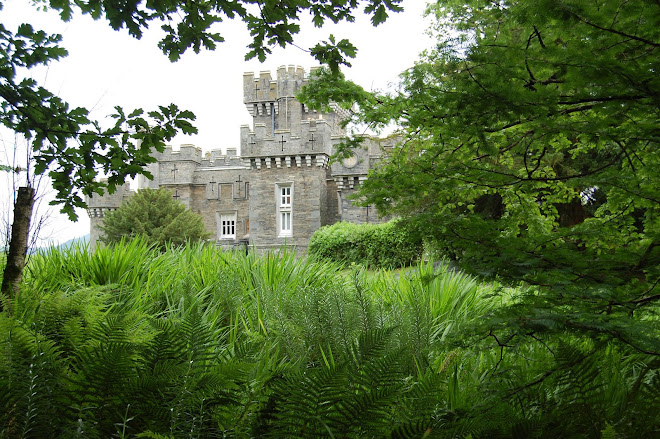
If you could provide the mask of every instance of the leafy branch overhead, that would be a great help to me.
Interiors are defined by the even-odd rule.
[[[334,35],[330,35],[329,40],[319,43],[310,50],[311,54],[322,64],[328,66],[333,73],[339,73],[339,66],[343,64],[351,68],[351,64],[345,58],[355,58],[358,49],[347,40],[343,39],[337,43],[335,39]]]
[[[328,20],[334,23],[342,21],[353,22],[360,7],[358,0],[297,0],[277,1],[247,0],[231,1],[227,0],[183,2],[172,0],[153,2],[108,2],[97,0],[82,2],[67,0],[39,0],[44,7],[58,10],[62,19],[66,21],[71,19],[76,8],[96,19],[105,18],[114,30],[126,28],[131,35],[139,39],[152,23],[159,23],[166,34],[159,43],[159,48],[173,61],[177,61],[189,48],[198,54],[202,48],[212,50],[226,39],[215,28],[225,20],[238,19],[244,22],[253,40],[249,45],[246,59],[256,58],[263,62],[274,46],[284,47],[292,42],[300,30],[299,22],[308,19],[302,14],[309,13],[314,26],[320,27]],[[364,2],[363,12],[371,17],[371,22],[375,27],[388,19],[389,12],[402,12],[401,0],[370,0]],[[330,56],[317,49],[315,55],[319,61]],[[348,57],[354,57],[354,52],[342,46],[341,50]]]
[[[0,65],[0,123],[9,129],[22,135],[30,142],[35,162],[34,169],[37,174],[47,174],[51,177],[56,194],[52,204],[62,204],[62,210],[75,220],[75,207],[85,207],[81,194],[103,193],[104,188],[113,193],[117,185],[122,185],[127,176],[133,176],[144,172],[142,167],[153,160],[150,155],[151,149],[162,150],[166,142],[180,132],[187,134],[197,133],[191,122],[195,117],[190,111],[182,111],[173,104],[145,114],[140,109],[126,115],[119,106],[111,116],[114,122],[107,127],[90,118],[88,109],[80,107],[71,108],[68,103],[38,84],[35,80],[23,77],[21,68],[29,68],[41,65],[45,66],[67,55],[66,50],[58,45],[61,40],[59,35],[49,36],[24,23],[13,33],[0,23],[0,55],[3,61]],[[105,175],[108,181],[100,182],[95,180],[99,174]]]

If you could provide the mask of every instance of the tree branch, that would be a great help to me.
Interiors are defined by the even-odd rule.
[[[650,40],[623,32],[615,29],[611,27],[607,28],[596,24],[580,16],[567,8],[561,8],[566,12],[580,21],[588,25],[597,29],[616,34],[633,40],[641,42],[645,44],[650,45],[655,48],[660,47],[660,44],[654,42]]]

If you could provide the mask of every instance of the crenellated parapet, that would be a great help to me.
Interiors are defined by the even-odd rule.
[[[239,156],[236,148],[228,148],[225,153],[220,149],[208,151],[200,164],[200,168],[227,169],[241,167],[243,167],[243,159]]]
[[[168,145],[162,153],[156,153],[156,157],[158,164],[158,183],[161,185],[173,185],[188,184],[192,183],[195,170],[202,164],[202,150],[194,145],[188,144],[183,144],[177,151]]]
[[[273,132],[269,132],[265,124],[255,124],[252,131],[248,125],[241,126],[241,149],[243,157],[252,157],[266,155],[305,154],[320,154],[333,155],[333,140],[335,136],[331,125],[325,120],[305,120],[300,122],[297,130],[277,130]]]
[[[184,161],[191,161],[197,163],[201,163],[202,159],[202,149],[192,144],[182,144],[178,150],[174,150],[171,146],[167,146],[162,153],[155,153],[155,156],[159,162]]]
[[[325,120],[336,136],[345,134],[340,123],[348,117],[347,111],[332,103],[330,112],[323,113],[312,110],[297,100],[296,95],[309,79],[303,68],[296,66],[282,66],[278,68],[275,80],[269,71],[260,72],[258,76],[251,72],[244,73],[243,80],[244,103],[253,120],[253,128],[256,133],[259,127],[263,127],[265,138],[275,138],[278,131],[289,131],[293,137],[298,137],[302,135],[303,124],[307,121],[314,121]]]
[[[91,217],[103,217],[103,212],[110,210],[115,210],[120,207],[123,202],[131,196],[133,195],[128,182],[123,185],[116,188],[115,192],[111,194],[107,192],[101,195],[95,193],[86,198],[86,202],[90,216]],[[102,182],[107,180],[103,178]]]
[[[248,104],[268,102],[274,102],[283,97],[292,96],[298,91],[300,87],[306,83],[308,79],[303,68],[298,66],[280,66],[277,71],[277,77],[273,79],[270,71],[261,71],[257,77],[252,71],[244,73],[243,78],[244,102],[248,107],[248,111],[253,112]]]
[[[278,97],[291,97],[306,83],[308,79],[303,68],[298,66],[280,66],[277,70],[278,93]]]

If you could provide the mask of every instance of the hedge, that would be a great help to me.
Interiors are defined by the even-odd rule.
[[[409,265],[419,260],[423,251],[423,239],[406,227],[399,218],[386,223],[378,224],[357,224],[345,222],[340,222],[333,225],[323,227],[316,231],[310,240],[309,249],[309,254],[314,257],[340,262],[361,264],[371,268],[386,268],[391,269]]]

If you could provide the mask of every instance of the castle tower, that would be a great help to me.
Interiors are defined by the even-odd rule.
[[[258,139],[271,140],[282,142],[282,136],[295,138],[304,138],[301,145],[302,149],[294,152],[304,152],[307,146],[310,150],[315,145],[318,152],[321,143],[314,139],[310,145],[305,145],[309,140],[302,135],[308,133],[310,128],[314,129],[317,124],[325,124],[329,135],[342,136],[346,134],[340,123],[348,116],[338,107],[333,105],[333,111],[329,113],[321,113],[311,110],[297,100],[296,95],[309,80],[303,68],[291,66],[280,66],[277,71],[277,78],[273,80],[270,71],[261,71],[258,77],[251,72],[244,73],[243,80],[244,103],[253,120],[251,133],[253,137],[247,138],[242,137],[242,142],[243,154],[248,150],[263,150],[251,143]]]
[[[253,118],[253,126],[261,125],[265,127],[264,135],[268,138],[274,138],[277,131],[299,133],[300,122],[304,117],[306,111],[303,105],[296,100],[295,95],[306,82],[305,73],[302,68],[290,66],[289,67],[281,66],[277,72],[277,78],[273,80],[270,71],[262,71],[257,78],[250,72],[244,74],[243,82],[244,94],[244,103],[248,111]],[[307,117],[312,117],[316,114],[308,114]]]
[[[333,139],[344,133],[339,123],[343,116],[338,112],[322,113],[311,110],[298,101],[295,95],[309,80],[301,67],[283,66],[277,70],[277,78],[273,79],[270,72],[260,72],[258,77],[251,73],[243,74],[244,103],[253,120],[252,130],[249,126],[241,126],[241,147],[244,163],[251,168],[250,240],[253,245],[262,249],[277,248],[284,244],[305,249],[313,232],[322,226],[336,221],[336,190],[328,189],[328,182],[334,185],[328,165],[333,149]],[[329,196],[334,201],[328,202]]]
[[[170,190],[176,200],[182,202],[187,208],[191,208],[193,193],[194,174],[202,162],[202,149],[190,144],[183,144],[178,151],[174,151],[171,147],[167,147],[162,153],[155,153],[158,165],[157,174],[154,174],[154,180],[158,182],[158,187],[164,187]]]

